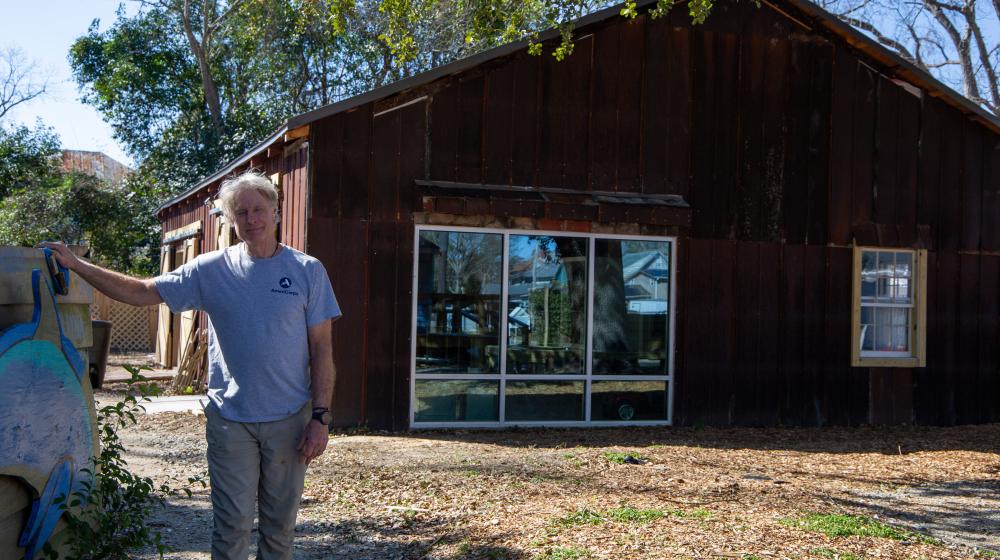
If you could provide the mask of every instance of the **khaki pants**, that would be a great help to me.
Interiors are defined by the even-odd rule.
[[[253,524],[255,504],[259,499],[259,521],[258,558],[266,560],[291,559],[295,522],[304,482],[305,466],[300,464],[297,445],[311,416],[311,406],[309,402],[301,410],[289,418],[275,422],[251,423],[232,422],[221,417],[216,407],[211,404],[206,408],[209,476],[214,519],[212,542],[212,560],[244,560],[248,558],[250,537]]]

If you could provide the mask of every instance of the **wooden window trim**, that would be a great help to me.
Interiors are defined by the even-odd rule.
[[[855,246],[853,251],[852,284],[851,363],[852,367],[886,367],[917,368],[926,367],[926,321],[927,251],[923,249],[918,250],[868,246]],[[862,356],[859,342],[861,327],[861,276],[862,254],[864,250],[881,251],[910,252],[914,255],[913,319],[910,328],[912,346],[910,355],[898,357],[874,356]]]

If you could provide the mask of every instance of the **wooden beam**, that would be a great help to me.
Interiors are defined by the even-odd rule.
[[[284,142],[287,143],[291,142],[297,139],[307,137],[310,132],[310,125],[307,124],[289,131],[284,134]]]

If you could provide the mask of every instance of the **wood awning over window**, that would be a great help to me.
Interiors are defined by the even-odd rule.
[[[588,221],[611,224],[618,223],[630,223],[689,227],[691,219],[691,208],[682,196],[674,194],[654,194],[576,190],[559,188],[542,188],[426,180],[416,180],[415,183],[422,195],[424,211],[460,215],[489,215],[501,217],[517,217]]]

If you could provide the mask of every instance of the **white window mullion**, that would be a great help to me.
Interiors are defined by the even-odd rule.
[[[584,371],[586,378],[584,398],[585,398],[585,421],[591,421],[591,406],[593,351],[593,326],[595,285],[594,287],[596,254],[596,237],[590,237],[588,241],[587,302],[587,323],[585,337],[585,363]]]
[[[507,359],[508,327],[508,297],[509,245],[509,233],[502,233],[501,287],[500,294],[501,299],[500,306],[501,318],[499,329],[500,340],[499,345],[500,353],[499,360],[500,376],[498,397],[499,399],[498,420],[502,425],[505,421],[505,413],[506,367]]]

